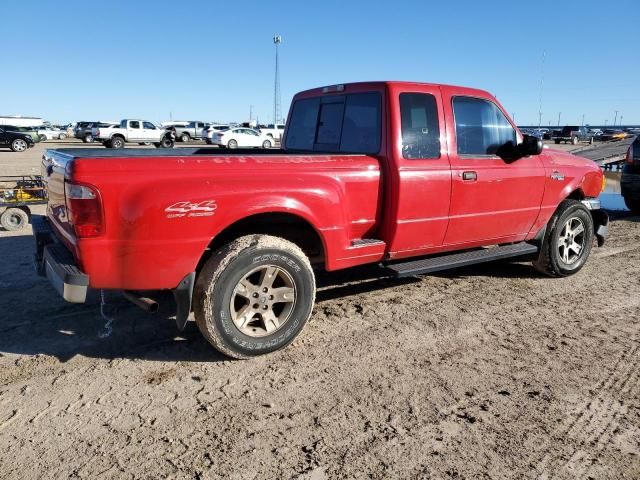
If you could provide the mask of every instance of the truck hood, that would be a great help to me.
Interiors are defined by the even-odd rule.
[[[601,169],[594,161],[562,150],[551,148],[544,148],[543,152],[543,156],[545,160],[545,164],[551,167],[559,167],[559,166],[583,168],[589,170],[597,171]]]

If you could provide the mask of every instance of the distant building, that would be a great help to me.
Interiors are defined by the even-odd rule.
[[[36,126],[41,126],[45,124],[42,118],[34,117],[12,116],[0,116],[0,125],[7,125],[27,127]]]

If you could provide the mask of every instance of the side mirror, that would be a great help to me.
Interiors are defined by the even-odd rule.
[[[517,146],[518,152],[523,156],[534,155],[538,155],[542,153],[543,149],[543,143],[541,139],[535,136],[527,135],[523,135],[523,142]]]

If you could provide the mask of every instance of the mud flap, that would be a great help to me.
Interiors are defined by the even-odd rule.
[[[191,272],[183,278],[183,279],[172,292],[176,303],[176,326],[181,332],[185,328],[191,309],[193,291],[195,283],[195,272]]]
[[[609,217],[607,213],[602,210],[598,209],[599,210],[592,210],[591,213],[593,218],[595,234],[597,239],[597,243],[599,247],[603,246],[609,234]]]

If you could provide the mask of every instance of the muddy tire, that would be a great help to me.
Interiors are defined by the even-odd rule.
[[[27,213],[23,210],[19,208],[7,208],[0,216],[0,224],[5,230],[10,231],[14,231],[19,230],[25,227],[29,222],[29,217]]]
[[[590,212],[581,202],[574,200],[563,200],[549,221],[538,258],[533,263],[534,267],[539,271],[547,275],[555,277],[564,277],[577,273],[584,265],[590,253],[594,238],[594,231],[593,220]]]
[[[310,318],[315,298],[315,277],[308,258],[298,246],[281,238],[265,235],[250,235],[236,239],[220,249],[207,261],[197,279],[194,294],[194,314],[199,329],[212,346],[231,358],[244,359],[271,352],[285,347],[295,339]]]

